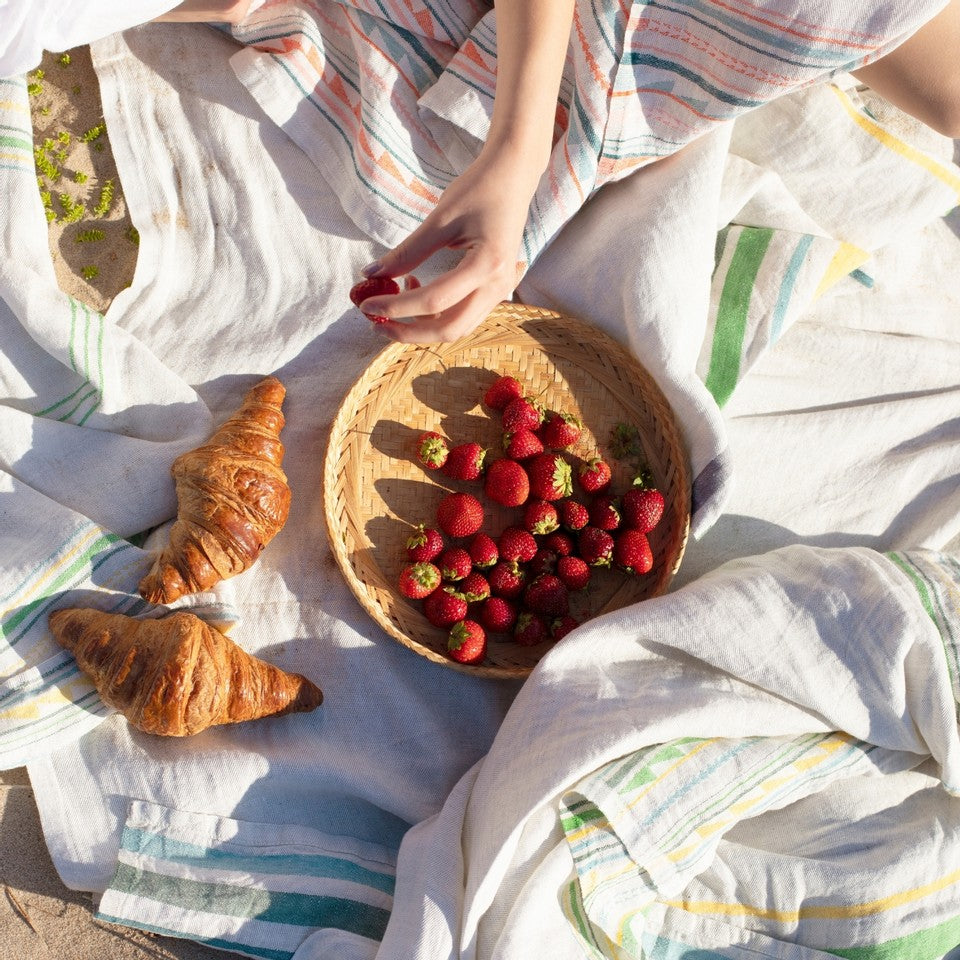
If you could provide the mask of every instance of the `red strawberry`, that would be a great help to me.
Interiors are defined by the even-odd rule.
[[[646,535],[639,530],[628,528],[620,532],[615,541],[612,558],[614,566],[623,571],[630,574],[644,574],[650,571],[653,565],[653,555]]]
[[[559,517],[556,509],[550,502],[543,500],[533,500],[527,502],[523,515],[523,526],[531,533],[537,535],[543,535],[551,533],[559,527]]]
[[[539,433],[544,445],[556,449],[563,449],[570,446],[578,440],[582,433],[583,427],[582,421],[573,414],[552,411],[547,414]]]
[[[483,601],[489,598],[491,594],[491,588],[486,578],[479,571],[472,571],[456,584],[455,592],[469,603]]]
[[[589,512],[586,506],[576,500],[565,499],[558,506],[558,511],[562,527],[575,533],[589,524]]]
[[[479,530],[483,522],[483,507],[480,501],[472,495],[467,493],[453,493],[444,497],[438,506],[437,519],[440,529],[449,536],[457,538],[472,536]]]
[[[612,560],[614,543],[612,535],[608,532],[592,526],[588,526],[580,532],[578,539],[579,555],[589,565],[595,567],[610,566]]]
[[[584,589],[588,584],[591,576],[590,567],[580,556],[563,556],[558,559],[555,572],[558,577],[567,587],[571,591],[578,591]]]
[[[530,486],[528,475],[523,466],[514,460],[503,458],[490,463],[484,481],[484,491],[489,498],[502,505],[510,507],[519,506],[528,499]]]
[[[623,515],[626,526],[636,529],[644,533],[652,531],[657,525],[663,515],[665,503],[663,496],[658,489],[634,486],[624,493],[622,500]]]
[[[420,562],[405,565],[400,574],[398,584],[400,592],[406,597],[413,599],[422,599],[433,593],[440,584],[440,571],[434,564],[427,562]]]
[[[517,606],[508,599],[498,596],[492,596],[485,601],[480,609],[479,617],[482,625],[490,632],[505,633],[512,629],[517,619]]]
[[[479,532],[473,537],[468,546],[468,551],[474,566],[483,569],[492,567],[499,558],[499,552],[495,541],[487,533]]]
[[[581,465],[578,472],[579,485],[588,493],[598,493],[609,485],[612,475],[609,465],[599,457],[595,457]]]
[[[450,658],[460,663],[469,664],[475,664],[481,662],[486,655],[487,644],[485,631],[479,624],[471,620],[463,620],[453,625],[449,634],[447,648]]]
[[[423,604],[424,614],[430,623],[438,627],[448,627],[456,622],[465,618],[468,611],[468,605],[466,600],[450,592],[445,587],[435,591],[425,598]]]
[[[494,410],[503,411],[510,401],[522,397],[524,392],[522,384],[515,377],[505,375],[499,377],[486,391],[483,398],[484,404]]]
[[[529,428],[522,427],[512,431],[508,431],[503,434],[502,442],[505,455],[514,460],[523,461],[544,451],[543,444],[537,435]]]
[[[487,451],[478,442],[469,442],[452,447],[449,451],[449,454],[442,468],[442,472],[453,479],[468,481],[477,479],[482,474],[484,461]]]
[[[538,548],[537,542],[532,534],[522,528],[514,526],[508,526],[501,534],[498,540],[499,553],[502,560],[525,563],[532,559]]]
[[[604,494],[595,498],[589,509],[589,516],[590,524],[603,530],[610,531],[618,529],[621,524],[621,512],[618,498],[612,495]]]
[[[558,558],[568,556],[574,552],[575,546],[573,539],[567,534],[561,531],[557,531],[548,535],[542,542],[543,547],[553,552]]]
[[[569,614],[552,620],[549,626],[551,638],[556,641],[560,639],[579,626],[579,622]]]
[[[421,432],[417,439],[416,455],[419,462],[427,469],[434,470],[442,467],[446,461],[449,453],[449,446],[447,440],[439,433],[432,431]]]
[[[446,547],[436,560],[436,565],[440,570],[442,579],[448,582],[461,580],[472,571],[472,561],[467,550],[461,547]]]
[[[527,464],[527,470],[530,480],[530,491],[533,496],[543,500],[556,501],[568,496],[572,493],[571,467],[561,454],[545,452],[531,459]]]
[[[532,575],[537,576],[548,573],[553,573],[555,569],[558,559],[557,554],[551,550],[544,548],[539,548],[536,553],[529,563],[529,570]]]
[[[419,524],[412,535],[408,538],[405,545],[407,557],[411,562],[432,561],[444,550],[445,543],[440,532],[432,528],[426,528],[424,524]]]
[[[526,577],[525,573],[515,561],[499,560],[490,572],[488,578],[492,593],[503,598],[514,599],[518,597],[522,591]]]
[[[527,609],[551,618],[566,615],[569,610],[569,600],[568,589],[558,577],[552,574],[541,574],[526,586],[523,593],[523,602]]]
[[[349,297],[354,304],[362,309],[362,304],[365,300],[374,296],[398,294],[401,289],[394,279],[383,277],[376,277],[363,280],[354,285],[349,292]],[[377,323],[385,323],[389,318],[379,315],[367,315],[370,320]]]
[[[535,430],[541,425],[543,418],[543,409],[529,397],[520,397],[510,401],[504,409],[502,415],[502,423],[504,431],[511,432],[523,428]]]
[[[513,632],[514,640],[521,646],[531,646],[547,640],[549,636],[549,629],[544,618],[535,612],[524,611],[519,614]]]

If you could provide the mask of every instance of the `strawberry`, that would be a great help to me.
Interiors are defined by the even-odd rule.
[[[433,593],[440,584],[441,574],[437,566],[428,562],[420,562],[405,565],[401,571],[398,583],[399,590],[403,596],[412,599],[422,599]]]
[[[428,621],[436,627],[448,627],[467,616],[468,608],[467,601],[443,588],[436,590],[424,599],[423,606],[424,613]]]
[[[471,620],[463,620],[452,625],[448,638],[447,647],[449,657],[459,663],[474,664],[481,662],[486,655],[487,644],[485,632],[481,625]]]
[[[575,546],[573,539],[566,533],[560,531],[556,531],[548,535],[542,542],[543,547],[553,552],[558,558],[561,557],[569,556],[574,552]]]
[[[481,475],[487,450],[476,442],[467,442],[451,448],[441,471],[447,476],[453,479],[466,481],[475,480]]]
[[[501,420],[504,431],[510,432],[523,428],[534,430],[538,429],[543,420],[543,409],[530,397],[519,397],[509,402],[503,411]]]
[[[563,556],[558,559],[555,572],[557,576],[567,587],[569,591],[578,591],[584,589],[588,585],[591,574],[589,565],[579,556]]]
[[[505,455],[511,459],[522,461],[543,452],[544,447],[539,437],[530,429],[523,426],[513,431],[503,432],[502,443]]]
[[[567,588],[559,578],[552,574],[540,574],[525,587],[523,594],[523,604],[527,609],[551,618],[566,615],[569,611],[569,597]]]
[[[468,551],[474,566],[481,569],[485,569],[493,566],[499,558],[499,552],[495,541],[487,533],[477,532],[468,545]]]
[[[578,473],[578,478],[581,488],[588,493],[598,493],[609,485],[612,475],[609,465],[599,457],[595,457],[580,466]]]
[[[618,421],[610,431],[610,450],[613,457],[618,460],[638,458],[642,452],[639,431],[635,425]]]
[[[546,446],[556,449],[564,449],[575,443],[582,434],[583,424],[581,420],[573,414],[551,411],[547,415],[539,432],[540,438]]]
[[[490,632],[505,633],[509,632],[516,622],[518,613],[515,604],[506,598],[498,596],[492,596],[485,601],[480,609],[479,617],[482,625]]]
[[[554,572],[558,559],[557,554],[551,550],[544,548],[539,548],[536,553],[529,563],[529,572],[535,576]]]
[[[519,506],[528,499],[530,486],[528,475],[524,467],[516,461],[508,458],[502,458],[490,464],[487,470],[484,482],[484,491],[489,498],[502,505],[510,507]]]
[[[499,554],[502,560],[525,563],[532,559],[538,548],[537,542],[532,534],[520,527],[514,526],[507,526],[498,539]]]
[[[557,506],[561,524],[566,530],[574,532],[581,530],[589,524],[589,513],[588,508],[578,501],[571,499],[565,499]]]
[[[595,498],[589,509],[589,521],[591,525],[607,531],[617,530],[621,524],[621,517],[620,504],[617,497],[606,493]]]
[[[523,527],[534,535],[545,535],[557,530],[559,526],[559,517],[556,509],[550,502],[543,500],[533,500],[527,502],[523,515]]]
[[[629,574],[644,574],[650,571],[653,565],[653,557],[649,542],[645,534],[637,529],[627,528],[616,537],[612,555],[613,565],[618,569]]]
[[[434,431],[421,432],[417,439],[416,455],[417,459],[426,469],[433,470],[443,467],[448,457],[449,449],[447,440],[440,434]]]
[[[579,625],[579,622],[569,614],[552,620],[549,625],[550,635],[553,640],[558,640],[565,636]]]
[[[459,538],[471,536],[479,530],[483,522],[483,507],[480,501],[472,495],[467,493],[453,493],[444,497],[438,506],[437,513],[437,519],[440,529],[449,536]]]
[[[436,560],[436,565],[440,570],[442,579],[447,582],[460,581],[472,571],[472,561],[467,550],[461,547],[452,547],[446,547]]]
[[[489,573],[488,580],[493,594],[508,599],[516,599],[522,591],[526,577],[525,573],[515,561],[499,560]]]
[[[592,526],[587,526],[580,533],[578,539],[578,547],[580,556],[590,567],[609,567],[612,561],[614,542],[612,535],[608,532]]]
[[[362,304],[365,300],[374,296],[399,294],[400,288],[394,279],[383,277],[376,277],[363,280],[354,285],[349,292],[349,296],[352,302],[362,310]],[[388,318],[380,315],[367,315],[372,322],[381,323],[387,322]]]
[[[568,496],[572,493],[571,467],[561,454],[545,452],[528,461],[527,470],[530,480],[530,491],[533,496],[543,500],[556,501]]]
[[[665,503],[663,496],[657,488],[649,487],[634,486],[624,493],[622,501],[624,520],[626,525],[643,533],[648,533],[656,527],[663,515]]]
[[[445,543],[441,533],[435,529],[426,527],[420,523],[415,529],[413,534],[407,540],[405,546],[408,560],[414,563],[423,561],[432,562],[444,549]]]
[[[513,631],[514,640],[521,646],[531,646],[547,640],[549,636],[549,629],[544,618],[535,612],[527,611],[522,611],[519,615]]]
[[[484,601],[491,596],[491,588],[486,578],[479,571],[472,571],[456,584],[455,593],[470,603]]]
[[[505,375],[497,378],[486,391],[483,398],[484,404],[494,410],[503,411],[510,401],[522,397],[524,393],[522,384],[515,377]]]

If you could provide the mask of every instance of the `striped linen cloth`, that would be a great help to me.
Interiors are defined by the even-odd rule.
[[[116,871],[99,903],[97,917],[104,921],[200,942],[213,947],[264,960],[288,960],[312,937],[310,948],[344,960],[358,960],[372,956],[387,924],[394,889],[396,851],[378,844],[324,834],[310,827],[256,823],[174,810],[142,801],[131,801],[121,839]]]
[[[456,877],[463,894],[442,901],[446,920],[478,957],[521,958],[531,942],[550,942],[552,956],[647,960],[777,958],[781,960],[938,960],[960,943],[960,564],[952,555],[922,550],[884,555],[869,550],[792,547],[726,564],[674,593],[575,632],[540,664],[511,709],[488,756],[470,772],[434,821],[414,827],[400,848],[395,910],[378,960],[412,956],[403,946],[421,924],[420,942],[439,944],[444,930],[417,901]],[[418,877],[415,863],[433,857],[433,877]],[[447,956],[423,950],[413,957]]]

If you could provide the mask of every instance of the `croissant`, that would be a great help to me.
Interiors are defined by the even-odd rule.
[[[56,611],[49,616],[49,624],[58,642],[73,653],[82,671],[91,678],[103,701],[123,714],[133,726],[147,733],[165,736],[190,736],[212,726],[295,712],[310,712],[322,703],[322,691],[305,677],[285,671],[247,653],[225,635],[189,612],[178,612],[159,620],[137,620],[129,616],[73,607]]]
[[[285,421],[281,409],[286,390],[279,380],[268,376],[249,391],[240,409],[213,434],[207,444],[179,456],[172,465],[178,508],[168,542],[138,586],[142,597],[153,604],[167,604],[182,596],[204,590],[249,568],[287,520],[291,493],[281,466],[284,449],[278,437]]]

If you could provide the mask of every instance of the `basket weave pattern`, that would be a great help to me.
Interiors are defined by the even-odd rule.
[[[587,590],[571,596],[572,613],[582,620],[663,593],[681,562],[689,526],[689,478],[686,456],[669,405],[648,373],[627,351],[600,331],[543,309],[504,302],[470,337],[451,344],[424,346],[391,344],[378,355],[346,396],[332,425],[324,469],[324,508],[333,553],[350,586],[365,610],[394,638],[432,660],[478,676],[525,677],[551,644],[523,647],[504,636],[491,635],[486,662],[476,666],[460,666],[445,656],[447,632],[429,624],[418,603],[402,597],[396,587],[412,525],[435,525],[436,505],[450,490],[473,492],[485,505],[484,529],[495,538],[507,524],[518,522],[522,509],[504,509],[484,498],[481,481],[462,484],[423,468],[413,455],[417,435],[426,429],[443,433],[453,445],[474,440],[489,448],[487,463],[501,455],[501,422],[482,405],[482,394],[498,375],[513,375],[548,408],[573,413],[584,421],[583,435],[566,453],[573,464],[601,454],[613,468],[613,492],[623,492],[632,480],[632,465],[612,459],[608,437],[616,422],[630,422],[639,429],[644,459],[667,502],[664,517],[650,536],[655,568],[646,576],[633,577],[614,571],[596,570]]]

